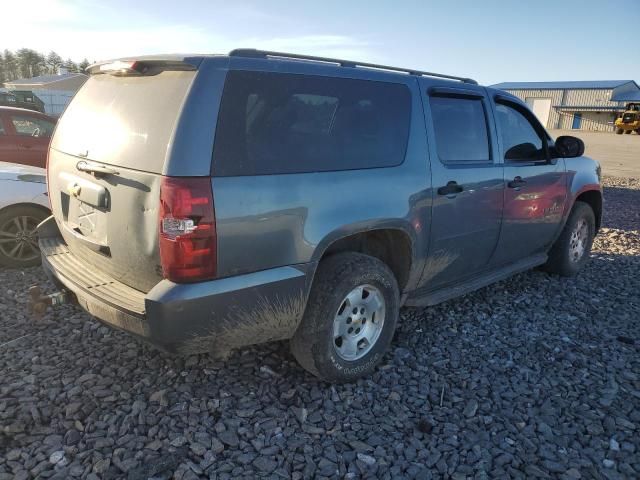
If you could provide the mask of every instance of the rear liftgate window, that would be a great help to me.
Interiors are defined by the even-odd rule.
[[[168,145],[171,140],[184,100],[195,77],[196,71],[174,71],[166,70],[155,75],[127,76],[118,76],[107,74],[92,75],[76,95],[60,119],[54,137],[52,148],[74,155],[81,153],[88,154],[88,159],[109,164],[155,173],[162,173]]]
[[[401,84],[350,79],[264,72],[230,71],[227,76],[216,133],[213,157],[213,175],[220,176],[259,175],[344,170],[394,166],[402,163],[405,155],[410,122],[411,96],[408,88]]]

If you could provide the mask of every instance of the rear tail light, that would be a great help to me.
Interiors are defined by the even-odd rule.
[[[160,195],[159,239],[160,255],[164,277],[174,282],[181,283],[192,282],[214,278],[216,274],[217,256],[217,244],[211,179],[206,177],[162,177]]]

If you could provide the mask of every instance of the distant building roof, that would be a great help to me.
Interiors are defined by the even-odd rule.
[[[597,106],[591,105],[577,106],[559,105],[555,105],[552,107],[559,110],[570,111],[609,111],[613,112],[620,111],[624,111],[625,109],[624,105],[614,106]]]
[[[5,85],[14,87],[38,85],[47,85],[80,77],[87,78],[86,74],[78,73],[66,73],[62,74],[57,74],[43,75],[30,78],[26,78],[5,82]]]
[[[612,95],[612,101],[631,102],[640,102],[640,89],[639,87],[636,91],[631,90],[616,92],[614,91]]]
[[[505,82],[493,85],[491,87],[506,90],[515,90],[524,89],[528,90],[555,89],[612,89],[630,83],[634,83],[636,88],[640,88],[633,80],[601,80],[597,81],[566,81],[544,82]]]

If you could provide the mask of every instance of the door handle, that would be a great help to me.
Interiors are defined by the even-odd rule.
[[[463,191],[463,186],[459,185],[458,185],[456,181],[449,181],[446,186],[439,187],[436,192],[440,195],[451,195],[455,194],[460,193]]]
[[[521,178],[520,176],[516,176],[514,179],[507,184],[509,188],[519,188],[525,185],[526,181]]]
[[[90,173],[95,176],[104,175],[117,175],[120,173],[118,171],[112,168],[105,165],[100,164],[82,160],[84,161],[79,161],[76,165],[77,170]]]

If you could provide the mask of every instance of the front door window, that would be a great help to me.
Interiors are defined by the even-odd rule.
[[[525,162],[544,160],[546,155],[544,142],[542,137],[527,118],[519,111],[509,105],[498,103],[496,107],[498,130],[503,147],[504,157],[505,163],[526,161]]]

